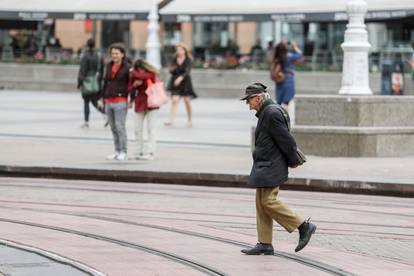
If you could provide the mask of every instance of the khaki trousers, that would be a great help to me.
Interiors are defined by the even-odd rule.
[[[273,187],[271,188],[256,188],[256,215],[257,223],[258,241],[262,243],[272,243],[273,225],[273,219],[290,233],[296,229],[305,221],[293,212],[285,205],[281,201],[277,199],[277,195],[279,191],[279,187]]]

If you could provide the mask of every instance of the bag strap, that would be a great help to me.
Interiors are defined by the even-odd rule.
[[[290,132],[291,127],[290,122],[290,118],[287,112],[280,105],[276,104],[269,104],[268,107],[267,105],[263,111],[263,117],[267,108],[273,105],[275,105],[276,106],[278,111],[283,115],[284,120],[289,132]]]
[[[290,118],[288,114],[284,108],[278,105],[277,105],[277,109],[282,113],[284,120],[289,131],[290,132],[291,127],[290,122]]]
[[[102,67],[101,56],[99,52],[96,52],[98,58],[97,65],[97,73],[100,74],[101,68]]]
[[[152,78],[148,78],[147,81],[147,87],[151,86],[154,82],[150,79]]]

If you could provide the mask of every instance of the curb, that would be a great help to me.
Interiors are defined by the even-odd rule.
[[[78,168],[50,167],[37,167],[0,165],[0,176],[68,179],[108,181],[147,183],[206,186],[247,188],[248,175],[228,174],[202,173],[174,172],[115,170],[86,169]],[[305,178],[295,177],[289,179],[285,184],[281,186],[281,190],[292,190],[358,194],[406,197],[414,197],[414,183],[395,183],[376,181],[368,181],[327,179]]]

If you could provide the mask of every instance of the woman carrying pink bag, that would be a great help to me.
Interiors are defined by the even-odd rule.
[[[155,155],[156,147],[156,136],[157,120],[159,107],[162,103],[160,105],[151,103],[147,94],[158,93],[156,86],[161,87],[162,90],[162,84],[159,80],[158,75],[158,70],[146,61],[139,58],[134,64],[134,70],[131,72],[129,86],[129,91],[131,94],[131,101],[129,105],[130,108],[134,106],[135,114],[135,126],[136,148],[136,153],[133,159],[142,160],[153,160]],[[144,148],[144,131],[143,127],[145,118],[147,122],[148,143]],[[163,96],[156,95],[155,101],[163,101]]]

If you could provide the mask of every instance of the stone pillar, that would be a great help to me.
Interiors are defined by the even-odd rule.
[[[148,25],[148,39],[146,45],[146,59],[153,65],[158,68],[161,68],[160,55],[160,46],[158,30],[159,30],[158,15],[158,4],[156,0],[153,1],[148,17],[149,24]]]
[[[370,47],[368,40],[368,35],[364,21],[364,17],[367,10],[367,3],[363,0],[347,0],[347,12],[349,20],[349,23],[345,32],[345,40],[341,46],[344,52],[343,65],[342,86],[338,94],[347,95],[371,95],[373,94],[369,86],[368,55]]]
[[[275,21],[274,22],[274,31],[275,29],[274,36],[274,45],[282,41],[282,22],[279,20]]]

